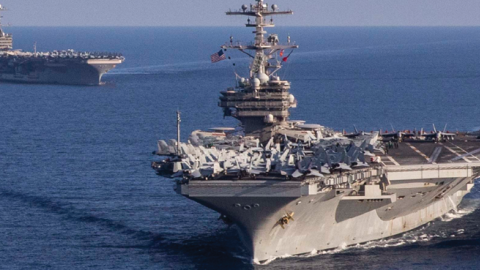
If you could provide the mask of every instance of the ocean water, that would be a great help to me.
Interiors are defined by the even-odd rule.
[[[175,110],[182,110],[182,136],[185,140],[191,131],[216,126],[235,126],[237,121],[223,118],[221,109],[217,107],[218,92],[234,84],[234,71],[244,76],[249,62],[242,54],[226,51],[232,60],[211,64],[208,58],[232,35],[239,40],[251,40],[250,30],[242,28],[27,28],[13,27],[6,30],[14,34],[15,49],[31,50],[35,41],[39,50],[67,49],[122,52],[127,59],[125,63],[104,77],[105,85],[98,87],[0,84],[0,269],[334,269],[372,268],[377,269],[478,269],[480,252],[480,187],[476,187],[465,199],[458,211],[402,236],[319,254],[278,259],[266,265],[252,265],[233,228],[228,228],[217,220],[218,214],[174,193],[172,181],[158,177],[150,167],[157,140],[176,137]],[[301,46],[291,56],[280,75],[292,82],[292,92],[299,100],[299,108],[292,110],[292,118],[301,119],[339,129],[352,130],[354,125],[363,130],[424,128],[429,131],[434,123],[451,131],[480,129],[480,28],[297,28],[279,27],[277,32],[284,38],[288,33]]]

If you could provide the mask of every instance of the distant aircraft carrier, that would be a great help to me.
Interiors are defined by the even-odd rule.
[[[351,134],[335,131],[319,125],[289,120],[289,109],[298,105],[295,97],[289,93],[290,83],[278,77],[278,71],[290,55],[289,51],[299,47],[288,39],[282,44],[277,35],[272,34],[265,38],[265,28],[274,26],[271,16],[294,13],[290,11],[280,11],[276,5],[269,6],[260,0],[253,4],[237,11],[228,11],[227,15],[249,16],[246,26],[254,28],[255,40],[251,43],[243,44],[230,39],[217,54],[212,56],[212,62],[225,59],[224,49],[236,49],[253,58],[248,78],[237,77],[237,85],[221,93],[219,105],[224,111],[224,115],[237,118],[241,123],[241,128],[214,128],[208,131],[194,131],[186,144],[180,142],[180,112],[177,119],[178,131],[177,140],[159,141],[157,154],[165,159],[151,164],[159,175],[176,178],[176,192],[220,213],[221,220],[230,225],[235,224],[254,262],[262,262],[283,256],[307,253],[315,255],[318,251],[338,248],[401,234],[414,229],[457,209],[462,199],[474,187],[474,179],[480,176],[480,139],[475,135],[434,129],[430,134],[422,131],[366,132],[357,131]]]
[[[0,81],[6,81],[22,83],[68,84],[71,85],[99,85],[103,75],[123,62],[125,59],[121,54],[107,53],[76,52],[72,50],[45,52],[37,52],[35,47],[34,52],[24,52],[13,50],[13,40],[12,35],[4,33],[0,22]],[[7,9],[0,5],[0,12]]]

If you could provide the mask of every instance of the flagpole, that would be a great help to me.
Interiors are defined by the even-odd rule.
[[[235,86],[238,87],[238,78],[241,77],[237,74],[236,70],[236,66],[231,57],[229,56],[227,56],[227,58],[230,62],[230,63],[232,66],[233,73],[235,74]],[[230,45],[233,46],[233,36],[230,36]],[[226,53],[227,49],[224,49],[224,53]]]

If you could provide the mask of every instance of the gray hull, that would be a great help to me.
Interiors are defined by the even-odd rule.
[[[220,213],[229,217],[237,226],[241,234],[244,244],[249,250],[254,261],[260,262],[283,256],[309,253],[357,244],[401,234],[423,225],[455,209],[472,187],[474,178],[470,169],[445,172],[468,177],[415,179],[396,179],[390,182],[387,192],[367,191],[361,195],[348,188],[337,188],[319,192],[316,184],[297,181],[233,181],[229,183],[225,181],[190,181],[189,185],[178,184],[177,192]],[[282,228],[278,222],[287,213],[293,213],[295,218]]]
[[[6,72],[0,73],[0,81],[20,83],[56,84],[71,85],[84,85],[95,86],[101,84],[101,80],[103,75],[123,62],[119,60],[88,60],[83,62],[50,63],[47,63],[27,72],[18,72],[12,73]]]

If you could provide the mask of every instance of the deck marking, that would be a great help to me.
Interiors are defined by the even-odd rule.
[[[477,153],[480,152],[480,149],[474,150],[476,151],[468,152],[464,149],[459,146],[456,146],[458,145],[452,143],[451,141],[450,144],[454,145],[465,153],[465,154],[460,156],[470,159],[475,159],[479,161],[480,161],[480,160],[477,156],[473,155]]]
[[[382,159],[381,163],[384,165],[389,166],[394,165],[392,161],[391,163],[391,161],[386,159]],[[384,156],[387,157],[389,156]]]
[[[393,160],[393,157],[387,155],[387,157],[391,162],[397,166],[401,166],[400,165],[394,158]]]
[[[461,151],[465,153],[464,155],[460,155],[464,160],[468,158],[468,159],[472,159],[472,158],[477,160],[480,161],[480,160],[477,156],[473,155],[478,152],[480,152],[480,149],[474,150],[476,151],[470,152],[470,153],[458,146],[450,142],[449,143],[453,145],[457,148],[461,150]]]
[[[416,152],[423,157],[428,161],[429,161],[428,155],[427,157],[424,153],[423,153],[420,151],[415,147],[409,143],[405,143]],[[431,164],[435,164],[437,163],[433,163]]]
[[[459,157],[469,163],[471,163],[473,162],[469,160],[464,157],[460,157],[462,156],[451,148],[447,146],[442,143],[438,143],[441,145],[445,147],[445,148]]]
[[[427,163],[436,164],[437,164],[436,161],[438,158],[443,148],[444,147],[436,147],[433,152],[431,157],[429,158],[429,162]]]

